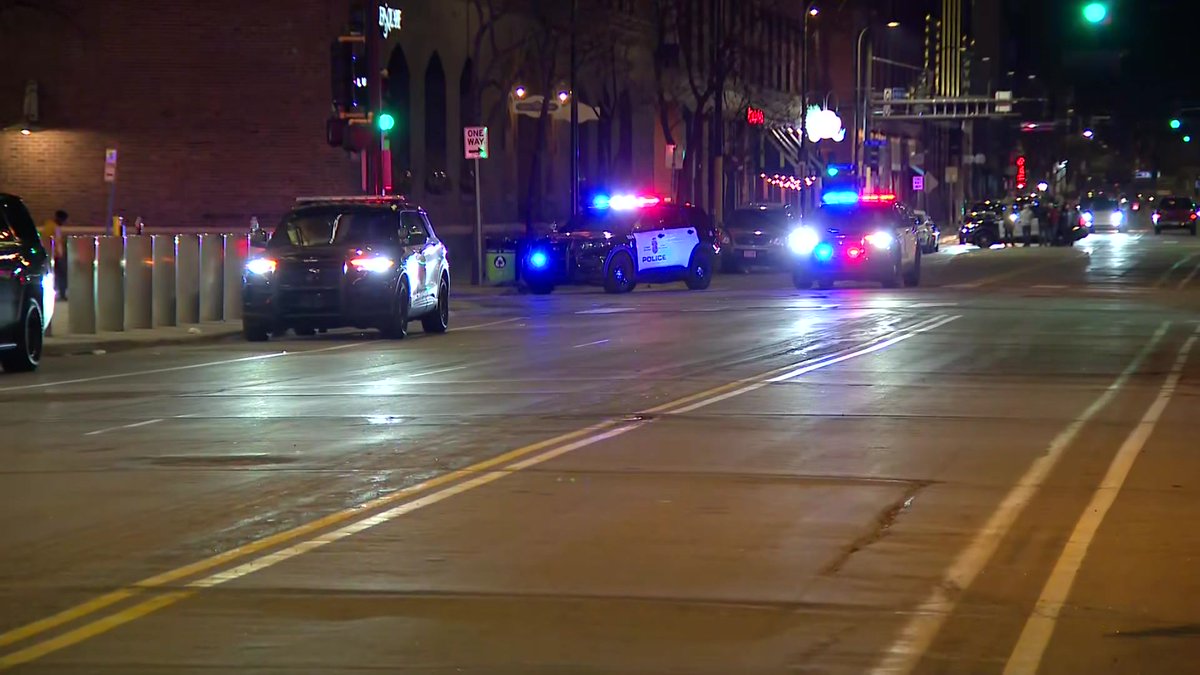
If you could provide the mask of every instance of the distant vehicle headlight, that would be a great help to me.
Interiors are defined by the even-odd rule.
[[[1114,211],[1111,216],[1110,221],[1111,224],[1117,226],[1123,224],[1124,220],[1124,213],[1121,211]]]
[[[891,233],[884,231],[878,231],[866,236],[866,241],[873,247],[877,249],[888,249],[895,243],[895,237]]]
[[[1019,219],[1019,214],[1015,213],[1009,215],[1009,220],[1014,223],[1018,221]]]
[[[1089,211],[1084,211],[1082,217],[1085,223],[1089,224],[1093,223],[1094,219],[1093,213]]]
[[[810,227],[800,227],[789,233],[787,240],[789,249],[794,253],[798,255],[806,255],[812,252],[820,241],[820,237],[816,231]]]

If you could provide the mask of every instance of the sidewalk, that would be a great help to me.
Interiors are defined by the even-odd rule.
[[[241,334],[241,321],[208,322],[182,326],[114,332],[100,332],[93,334],[69,334],[67,330],[69,309],[66,302],[56,303],[52,322],[44,343],[44,356],[58,356],[101,353],[147,347],[206,343]]]

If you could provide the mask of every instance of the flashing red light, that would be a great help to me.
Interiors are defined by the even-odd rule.
[[[857,246],[853,246],[848,248],[846,252],[848,258],[852,260],[858,260],[862,258],[865,254],[865,250]]]
[[[761,126],[765,124],[765,114],[764,110],[751,107],[747,107],[746,117],[747,123],[752,126]]]
[[[861,195],[859,201],[863,203],[888,203],[895,202],[897,198],[895,194],[883,193],[878,194],[865,194]]]

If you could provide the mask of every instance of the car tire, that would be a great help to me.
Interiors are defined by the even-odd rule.
[[[793,270],[792,277],[795,288],[799,290],[809,290],[813,285],[813,280],[812,276],[799,270]]]
[[[447,280],[443,278],[439,284],[437,300],[437,304],[433,312],[429,313],[421,319],[423,331],[427,333],[444,333],[448,330],[449,322],[449,289]]]
[[[685,279],[686,286],[690,290],[704,290],[710,287],[712,275],[712,263],[710,258],[703,251],[697,250],[692,253],[692,258],[687,269],[687,275]]]
[[[41,309],[36,300],[28,297],[24,302],[16,332],[13,337],[14,347],[0,354],[0,366],[7,372],[31,372],[37,369],[43,354],[44,340],[44,324]]]
[[[974,241],[975,245],[982,249],[989,249],[995,242],[990,233],[984,230],[982,230],[976,234]]]
[[[885,276],[881,279],[882,287],[892,289],[902,286],[903,281],[903,266],[898,254],[893,263],[890,273]]]
[[[909,287],[916,287],[920,285],[922,258],[922,253],[918,250],[912,266],[908,271],[904,273],[903,280],[904,286]]]
[[[609,261],[603,284],[605,292],[614,294],[631,292],[636,284],[634,277],[635,271],[632,257],[625,251],[617,251]]]
[[[271,331],[268,325],[264,322],[260,320],[248,319],[243,319],[243,336],[246,341],[251,342],[265,342],[269,340]]]
[[[393,304],[392,314],[386,323],[379,328],[385,338],[398,340],[406,338],[408,331],[410,300],[410,293],[407,279],[402,278],[398,286],[395,300]]]

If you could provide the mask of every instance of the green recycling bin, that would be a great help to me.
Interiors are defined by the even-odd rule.
[[[487,284],[495,286],[514,284],[516,279],[517,251],[508,249],[488,249],[485,258]]]

